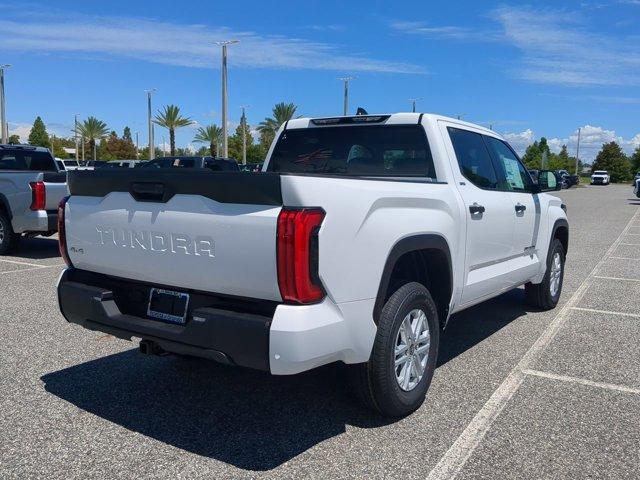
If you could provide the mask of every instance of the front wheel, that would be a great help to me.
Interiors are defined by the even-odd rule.
[[[388,417],[400,417],[408,415],[420,407],[424,400],[435,370],[439,340],[439,323],[436,305],[427,289],[419,283],[413,282],[402,286],[392,294],[384,306],[379,319],[377,333],[369,362],[352,366],[356,391],[358,395],[367,406]]]
[[[547,268],[542,282],[539,284],[526,283],[525,288],[525,292],[527,301],[531,306],[545,310],[549,310],[555,308],[559,300],[562,288],[565,262],[565,252],[562,243],[555,237],[550,246],[547,259]]]

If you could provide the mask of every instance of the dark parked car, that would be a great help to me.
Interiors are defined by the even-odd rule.
[[[570,187],[578,184],[579,182],[579,177],[576,175],[572,175],[566,170],[557,170],[556,173],[563,181],[563,184],[566,184],[566,186],[563,185],[563,188],[570,188]]]
[[[217,157],[174,156],[168,157],[156,158],[145,163],[141,168],[207,168],[214,171],[240,171],[238,164],[234,159]]]

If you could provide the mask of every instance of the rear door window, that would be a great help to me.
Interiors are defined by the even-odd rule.
[[[477,186],[484,189],[498,189],[498,178],[488,151],[486,146],[480,134],[466,130],[452,127],[448,127],[449,134],[456,156],[462,175]]]
[[[12,151],[0,151],[0,170],[20,170],[43,171],[57,171],[56,165],[54,160],[50,153],[26,150],[16,150]]]
[[[268,166],[268,171],[287,173],[313,173],[358,176],[411,176],[420,177],[435,181],[436,177],[432,156],[424,129],[418,125],[369,125],[361,126],[323,127],[285,130],[278,140]]]

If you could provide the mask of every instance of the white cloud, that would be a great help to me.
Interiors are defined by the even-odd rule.
[[[534,142],[534,133],[531,129],[527,129],[523,131],[518,133],[507,133],[503,134],[504,137],[511,146],[521,155],[523,154],[527,146]]]
[[[523,53],[522,67],[515,74],[527,80],[542,83],[552,83],[580,85],[640,85],[640,43],[630,38],[616,38],[589,31],[581,21],[581,15],[575,12],[543,10],[526,7],[507,7],[496,9],[491,15],[503,26],[505,38]]]
[[[9,122],[9,135],[19,135],[21,143],[26,143],[31,130],[32,126],[31,124],[21,123],[13,123]]]
[[[15,10],[5,9],[0,25],[0,50],[7,51],[46,53],[57,52],[68,52],[93,55],[99,58],[127,58],[150,62],[187,67],[217,68],[220,62],[220,47],[214,44],[216,40],[233,38],[240,40],[240,44],[229,47],[229,60],[235,67],[305,69],[345,71],[407,73],[425,73],[421,67],[407,63],[374,59],[359,53],[345,53],[343,48],[331,44],[278,35],[262,35],[256,32],[236,30],[221,26],[181,24],[142,18],[88,15],[75,14],[71,12]]]
[[[615,130],[608,130],[598,126],[587,125],[580,128],[580,157],[582,161],[589,163],[593,161],[604,143],[614,141],[619,144],[625,153],[630,154],[640,145],[640,132],[628,140],[623,137],[616,134]],[[528,145],[539,139],[530,128],[520,133],[507,133],[503,134],[504,138],[509,142],[518,153],[522,155]],[[547,138],[548,144],[552,152],[559,153],[563,145],[567,146],[570,155],[575,155],[576,153],[578,138],[578,130],[565,137],[557,137]]]
[[[494,31],[484,31],[463,27],[450,25],[444,26],[435,26],[419,21],[394,21],[389,26],[394,30],[401,33],[439,39],[465,40],[486,41],[499,40],[500,36],[498,32]]]
[[[640,85],[640,43],[637,37],[616,37],[595,32],[588,28],[582,13],[563,10],[553,10],[521,6],[505,6],[489,12],[489,19],[497,23],[496,27],[470,28],[450,25],[440,26],[417,21],[397,21],[390,24],[391,29],[406,34],[417,35],[436,39],[475,42],[502,42],[516,47],[522,53],[521,61],[509,62],[511,75],[533,82],[568,85]],[[618,103],[637,103],[633,100],[618,98]]]

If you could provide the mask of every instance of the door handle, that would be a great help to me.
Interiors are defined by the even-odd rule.
[[[469,206],[469,210],[472,215],[475,214],[484,213],[485,211],[485,207],[475,202],[473,204]]]
[[[519,203],[518,202],[515,206],[515,209],[516,213],[521,213],[525,211],[526,210],[526,206]]]

